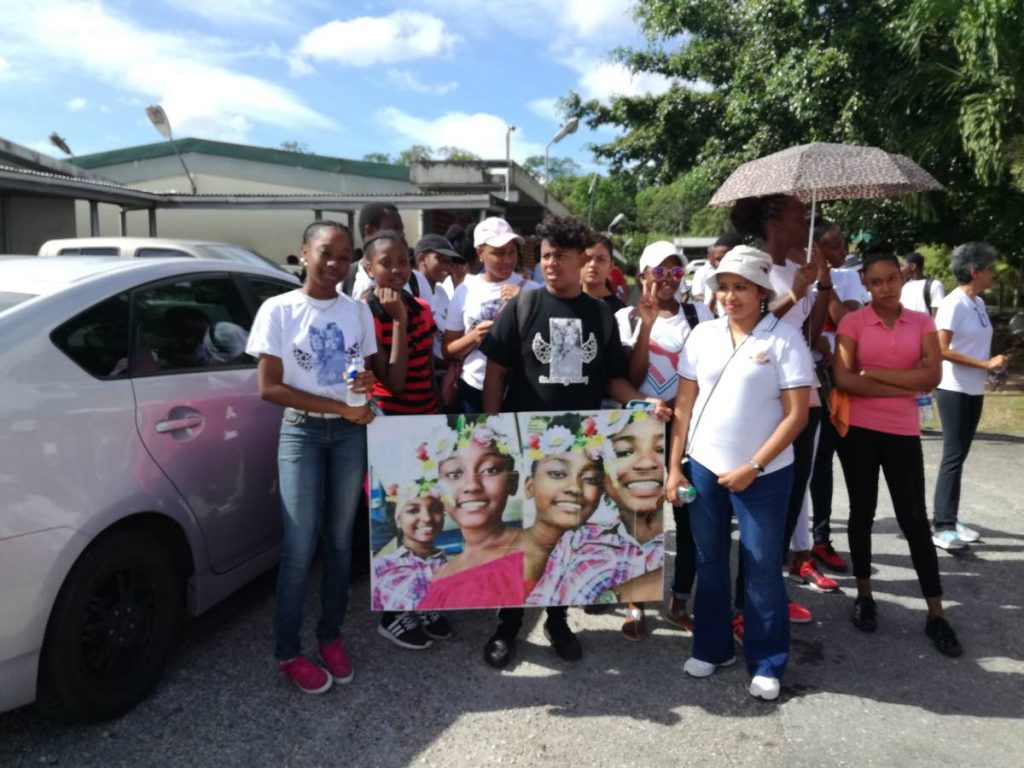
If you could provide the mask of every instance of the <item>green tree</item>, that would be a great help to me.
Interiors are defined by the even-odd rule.
[[[399,153],[398,164],[408,166],[415,162],[432,159],[433,151],[429,146],[421,145],[413,145]]]
[[[468,161],[481,160],[480,156],[468,150],[459,147],[446,145],[439,148],[436,153],[441,159],[451,161]]]
[[[362,161],[383,164],[395,164],[395,161],[389,154],[380,152],[374,152],[363,155]]]
[[[548,167],[552,181],[564,177],[574,177],[578,175],[581,169],[580,164],[568,157],[549,157]],[[522,164],[523,167],[538,179],[544,181],[545,164],[543,155],[528,156]]]
[[[278,147],[283,150],[305,154],[313,154],[306,143],[292,140],[282,142]]]
[[[562,176],[555,178],[553,173],[553,178],[549,187],[549,194],[567,206],[572,214],[585,221],[589,221],[592,227],[602,231],[618,213],[624,213],[628,222],[636,219],[636,189],[630,176],[624,174],[602,175],[598,174],[595,180],[591,175],[583,176]],[[592,182],[594,191],[591,197],[590,190]]]

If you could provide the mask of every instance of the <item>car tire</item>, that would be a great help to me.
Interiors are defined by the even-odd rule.
[[[48,623],[41,655],[36,707],[57,719],[76,722],[108,719],[123,713],[144,698],[157,683],[179,633],[183,607],[184,581],[168,550],[156,537],[144,531],[126,529],[106,534],[90,545],[73,566],[56,599]]]

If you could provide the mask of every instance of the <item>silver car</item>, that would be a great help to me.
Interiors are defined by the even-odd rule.
[[[279,554],[280,524],[275,452],[281,409],[259,399],[255,361],[243,351],[252,319],[264,299],[299,286],[296,279],[270,267],[191,258],[119,259],[114,258],[0,259],[0,712],[34,701],[41,709],[66,719],[103,719],[125,711],[156,685],[185,612],[199,614],[275,564]]]

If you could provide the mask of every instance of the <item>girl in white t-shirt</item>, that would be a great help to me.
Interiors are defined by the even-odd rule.
[[[474,242],[483,267],[480,275],[468,277],[454,292],[446,314],[442,346],[444,355],[448,360],[462,363],[459,393],[465,414],[483,413],[482,392],[487,359],[479,349],[480,342],[485,338],[498,313],[510,299],[522,290],[537,289],[538,285],[514,274],[518,245],[525,243],[502,218],[492,217],[478,224],[474,234]]]
[[[352,254],[352,235],[346,226],[326,220],[310,224],[303,234],[302,256],[308,270],[302,288],[267,299],[256,314],[246,352],[259,358],[258,381],[261,398],[285,407],[279,440],[278,463],[282,505],[283,539],[274,610],[275,653],[281,673],[306,693],[323,693],[335,682],[348,683],[355,674],[343,648],[340,629],[347,606],[353,524],[363,490],[366,467],[366,426],[374,417],[369,405],[347,406],[347,392],[369,394],[374,383],[366,359],[377,352],[374,328],[370,307],[336,290],[348,271]],[[302,655],[299,635],[309,573],[321,529],[325,538],[320,618],[316,631],[322,667]],[[367,370],[349,379],[345,372],[354,361]]]
[[[952,254],[951,269],[959,284],[939,305],[935,319],[942,357],[942,378],[935,393],[942,425],[943,455],[936,483],[934,502],[934,544],[945,549],[961,549],[980,539],[980,534],[960,522],[958,517],[962,471],[982,412],[987,372],[1006,367],[1008,361],[1005,355],[991,356],[992,328],[985,305],[979,294],[992,286],[996,253],[990,245],[975,242],[958,246]]]
[[[755,698],[776,699],[789,654],[789,622],[786,592],[781,574],[786,526],[786,507],[793,480],[791,443],[806,423],[813,366],[807,346],[798,330],[765,312],[772,293],[769,275],[773,265],[766,253],[740,245],[727,253],[709,283],[727,316],[699,325],[691,334],[681,354],[667,487],[668,499],[675,499],[680,489],[693,486],[698,496],[688,505],[697,553],[697,577],[693,654],[683,667],[689,675],[702,678],[735,661],[731,626],[729,561],[731,520],[734,513],[739,523],[741,555],[745,561],[744,654],[752,680],[749,691]],[[681,466],[684,455],[690,457],[685,469]]]

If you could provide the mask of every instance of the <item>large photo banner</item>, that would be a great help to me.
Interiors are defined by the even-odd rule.
[[[484,415],[380,416],[368,427],[373,610],[406,611],[658,601],[662,599],[664,551],[665,426],[644,409],[577,412]]]

